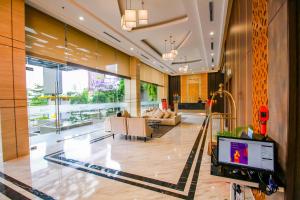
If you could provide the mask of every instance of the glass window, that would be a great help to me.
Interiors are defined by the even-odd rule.
[[[126,108],[126,103],[124,103],[125,90],[124,79],[118,77],[97,72],[81,68],[54,63],[30,57],[27,57],[28,61],[26,67],[27,89],[29,117],[29,130],[31,136],[41,136],[48,134],[76,135],[93,132],[97,130],[104,130],[104,120],[106,116],[114,115],[118,112]],[[40,139],[32,137],[31,141],[32,145]]]
[[[158,86],[154,84],[150,83],[144,82],[141,81],[140,91],[141,103],[141,111],[143,112],[147,109],[151,107],[159,107],[158,94]]]

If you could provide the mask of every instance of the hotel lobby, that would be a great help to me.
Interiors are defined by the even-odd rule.
[[[217,200],[300,200],[300,122],[299,113],[300,76],[299,55],[300,4],[297,0],[81,0],[0,0],[0,185],[0,200],[55,199],[75,200],[79,199],[136,200],[158,199]]]

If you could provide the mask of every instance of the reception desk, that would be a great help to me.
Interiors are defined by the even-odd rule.
[[[178,107],[179,109],[188,110],[205,110],[205,103],[179,103]]]

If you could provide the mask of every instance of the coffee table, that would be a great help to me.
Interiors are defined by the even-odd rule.
[[[160,120],[148,120],[147,124],[148,122],[148,126],[149,126],[154,129],[157,130],[158,130],[161,122]]]

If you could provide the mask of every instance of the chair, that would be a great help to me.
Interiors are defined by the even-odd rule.
[[[143,118],[127,118],[127,132],[129,136],[132,136],[143,137],[146,143],[147,137],[151,137],[152,139],[152,130],[147,124],[147,119]]]
[[[111,126],[110,117],[106,117],[104,123],[105,131],[107,132],[111,132],[112,130],[111,131]]]
[[[126,140],[127,138],[127,129],[126,118],[124,117],[110,117],[111,129],[112,135],[113,133],[113,139],[115,134],[121,134],[125,135]]]

